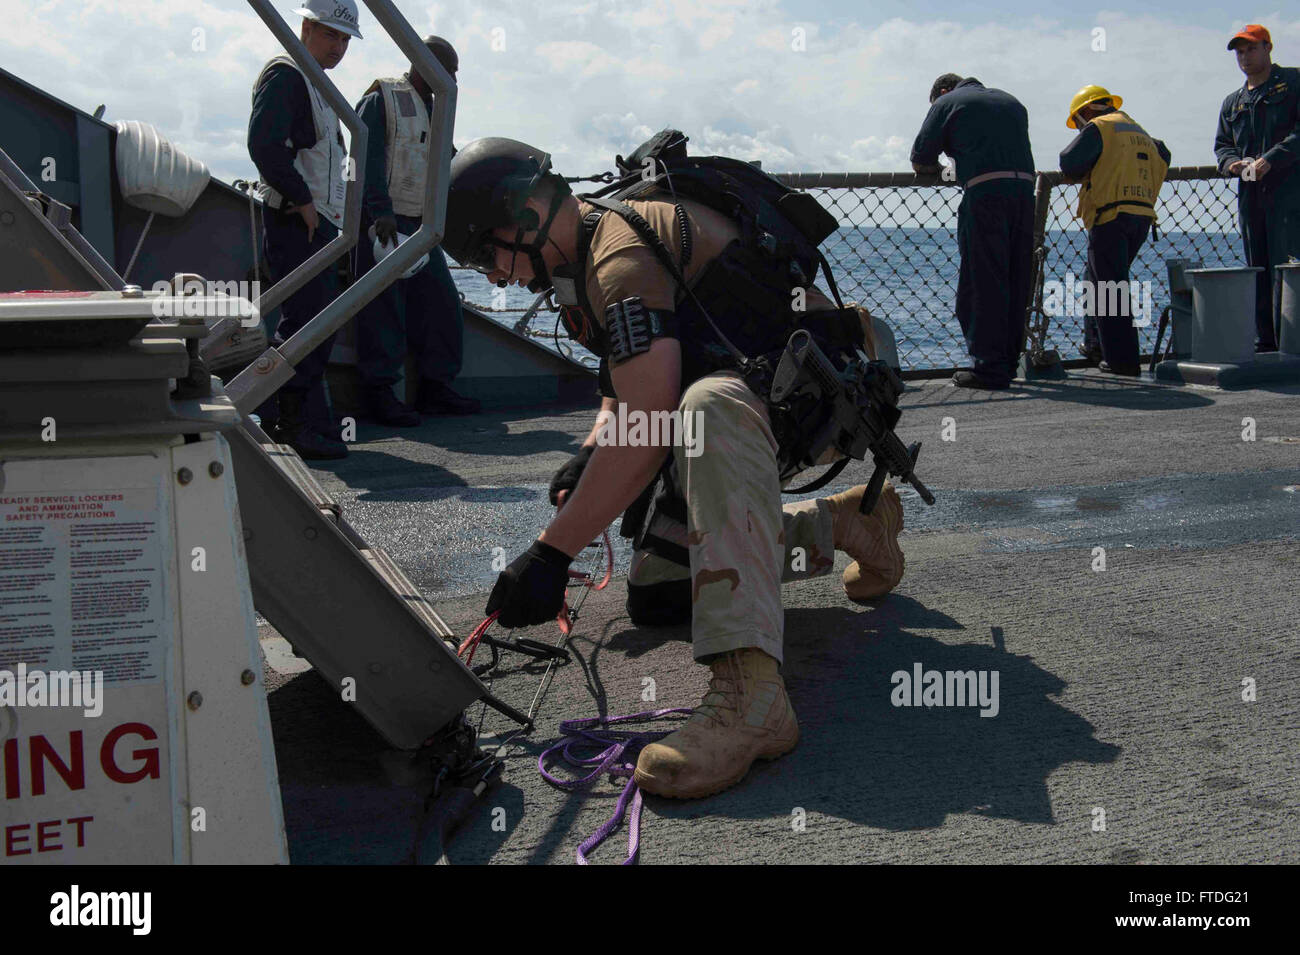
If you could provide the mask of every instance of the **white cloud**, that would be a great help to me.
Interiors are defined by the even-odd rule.
[[[866,6],[855,22],[815,22],[792,0],[581,0],[545,5],[520,0],[398,1],[417,33],[438,32],[456,44],[462,60],[455,141],[498,134],[526,140],[553,152],[558,169],[578,176],[601,171],[655,130],[669,124],[687,131],[697,152],[729,152],[775,171],[904,171],[933,77],[952,69],[1010,91],[1027,104],[1037,167],[1055,168],[1057,154],[1072,135],[1064,126],[1064,110],[1074,90],[1091,81],[1110,86],[1126,98],[1125,108],[1170,146],[1178,165],[1213,163],[1212,142],[1219,103],[1242,80],[1225,46],[1224,27],[1205,28],[1186,21],[1105,11],[1073,21],[998,19],[976,24],[896,18],[873,24]],[[140,119],[152,123],[225,180],[254,175],[244,144],[251,86],[261,65],[279,46],[247,4],[236,0],[49,0],[36,6],[10,2],[0,52],[6,70],[88,111],[106,102],[106,119]],[[375,76],[402,72],[405,60],[362,6],[362,33],[331,78],[352,103]],[[1300,38],[1300,21],[1267,20],[1276,40]],[[1107,52],[1092,51],[1093,26],[1106,29]],[[295,30],[294,0],[278,0],[276,7]],[[192,50],[194,28],[204,29],[207,51]],[[807,50],[792,49],[792,30],[802,27]],[[506,50],[494,53],[492,43],[504,39]]]
[[[550,68],[550,72],[561,75],[571,74],[587,78],[603,75],[614,75],[622,72],[622,64],[595,44],[585,41],[555,41],[538,44],[535,49],[537,62]]]

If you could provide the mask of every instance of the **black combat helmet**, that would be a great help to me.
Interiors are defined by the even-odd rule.
[[[456,153],[451,163],[443,249],[462,265],[487,273],[495,268],[495,248],[503,247],[535,256],[534,271],[545,278],[545,267],[538,268],[540,250],[546,239],[550,223],[562,200],[570,191],[563,179],[550,171],[550,154],[509,138],[489,137],[475,140]],[[526,200],[544,179],[549,179],[557,185],[546,223],[540,224],[535,212],[525,207]],[[514,227],[520,230],[515,243],[503,242],[492,235],[493,229]],[[523,232],[539,230],[540,234],[533,244],[520,244]]]
[[[457,53],[449,41],[439,36],[432,35],[425,37],[424,42],[426,46],[448,73],[454,77],[458,70],[459,61]]]

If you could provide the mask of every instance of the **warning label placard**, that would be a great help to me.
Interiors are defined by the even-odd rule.
[[[0,670],[13,668],[19,663],[50,670],[100,671],[107,686],[160,680],[164,658],[163,635],[169,624],[162,582],[163,551],[158,524],[158,497],[154,489],[139,488],[108,491],[0,495]]]
[[[87,862],[172,862],[175,816],[170,767],[174,734],[167,701],[174,619],[165,564],[172,560],[170,515],[155,456],[4,461],[0,497],[0,691],[0,698],[13,701],[0,708],[0,864]],[[113,488],[76,487],[91,475],[130,486]],[[78,684],[84,692],[70,703],[65,688]],[[86,686],[95,687],[95,701],[86,697]]]

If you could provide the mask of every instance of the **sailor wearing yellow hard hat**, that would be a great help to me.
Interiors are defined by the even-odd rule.
[[[1120,110],[1123,99],[1100,85],[1086,85],[1071,98],[1066,126],[1081,131],[1059,155],[1064,181],[1081,183],[1076,215],[1085,223],[1089,237],[1086,277],[1091,289],[1092,306],[1085,317],[1083,353],[1105,371],[1128,376],[1140,375],[1139,345],[1128,294],[1129,271],[1156,218],[1155,205],[1172,157],[1164,144],[1150,136],[1130,115]]]
[[[1079,122],[1079,112],[1086,106],[1094,104],[1112,107],[1117,110],[1121,107],[1123,102],[1122,97],[1112,94],[1104,87],[1097,85],[1088,85],[1079,90],[1071,100],[1068,116],[1066,122],[1067,128],[1078,129],[1087,123],[1087,118],[1083,123]]]

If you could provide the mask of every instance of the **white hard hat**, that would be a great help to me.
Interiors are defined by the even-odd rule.
[[[410,237],[400,232],[396,234],[396,243],[390,246],[381,243],[376,234],[375,228],[372,224],[369,230],[369,235],[373,242],[372,248],[376,265],[394,251],[401,244]],[[400,279],[409,279],[419,272],[429,262],[429,256],[426,252],[404,272],[400,275]]]
[[[303,6],[292,12],[340,31],[358,39],[362,39],[358,26],[358,10],[355,0],[304,0]]]

